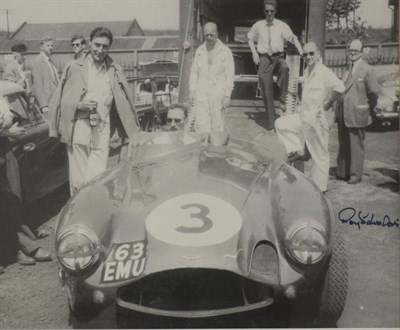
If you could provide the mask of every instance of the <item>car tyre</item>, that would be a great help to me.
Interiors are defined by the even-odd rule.
[[[336,228],[332,254],[329,261],[322,271],[322,276],[316,280],[316,282],[309,294],[305,294],[292,302],[291,311],[291,326],[298,327],[328,327],[332,328],[337,327],[337,323],[343,312],[346,300],[348,287],[348,276],[347,257],[344,240],[340,231]]]
[[[87,322],[92,319],[95,312],[95,308],[94,304],[91,300],[92,294],[86,290],[85,290],[78,285],[76,286],[67,286],[66,288],[67,294],[68,304],[70,315],[74,318],[79,322],[83,322],[83,323]]]
[[[341,232],[337,229],[335,233],[335,239],[332,254],[327,273],[323,282],[320,304],[319,317],[318,315],[317,326],[322,327],[329,327],[336,326],[336,324],[340,318],[343,312],[347,296],[348,286],[348,270],[347,257],[344,240]]]

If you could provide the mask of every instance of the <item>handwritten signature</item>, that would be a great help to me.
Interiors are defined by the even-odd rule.
[[[397,228],[400,226],[398,217],[396,220],[392,220],[388,215],[384,215],[383,219],[379,219],[375,217],[374,213],[371,212],[359,211],[352,207],[346,207],[341,210],[338,215],[338,219],[344,224],[355,225],[361,230],[361,226],[378,226],[391,228],[393,227]]]

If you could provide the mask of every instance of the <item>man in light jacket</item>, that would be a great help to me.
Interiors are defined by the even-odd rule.
[[[109,150],[110,135],[117,129],[121,137],[131,137],[139,131],[138,119],[136,115],[126,79],[122,68],[107,54],[113,40],[112,34],[107,28],[99,27],[92,31],[90,38],[90,44],[91,50],[84,56],[67,64],[63,72],[61,80],[50,106],[49,121],[49,128],[50,136],[58,138],[67,145],[71,194],[88,181],[102,172],[106,169]]]
[[[59,78],[57,70],[53,62],[51,57],[53,50],[53,41],[50,37],[45,37],[40,43],[41,52],[33,60],[31,65],[32,77],[32,90],[36,98],[40,108],[44,113],[48,112],[49,103],[57,87],[59,82]]]

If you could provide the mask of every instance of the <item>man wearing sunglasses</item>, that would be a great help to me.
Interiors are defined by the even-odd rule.
[[[311,178],[316,184],[322,192],[327,191],[328,180],[329,176],[329,153],[328,149],[329,137],[329,128],[334,114],[331,108],[332,104],[338,99],[345,89],[343,82],[329,69],[321,63],[319,50],[314,42],[308,42],[304,47],[304,52],[303,56],[307,65],[304,77],[302,93],[302,101],[298,113],[288,115],[277,119],[275,126],[278,136],[285,146],[290,163],[299,160],[306,160],[305,145],[306,144],[313,160],[313,165],[311,169]]]
[[[348,56],[350,61],[350,66],[344,76],[345,88],[345,92],[338,103],[337,115],[338,129],[339,149],[337,159],[337,179],[348,181],[349,184],[358,184],[362,179],[364,156],[365,127],[371,124],[371,120],[370,111],[373,110],[377,102],[379,88],[374,70],[362,59],[363,51],[363,43],[359,40],[353,40],[350,44],[348,52]]]
[[[71,45],[73,48],[74,55],[74,59],[77,59],[83,56],[86,45],[86,41],[84,37],[80,35],[74,35],[71,40]]]
[[[301,56],[303,51],[300,43],[288,25],[282,21],[275,18],[278,6],[276,0],[264,0],[263,3],[266,19],[255,23],[248,34],[248,41],[252,54],[254,63],[258,66],[258,73],[262,96],[266,112],[266,129],[271,130],[274,128],[274,123],[276,118],[274,104],[274,97],[273,74],[277,75],[278,79],[277,83],[280,90],[279,100],[281,111],[286,112],[286,100],[289,78],[289,69],[284,57],[284,42],[287,41],[293,44]],[[257,41],[257,48],[254,46]]]

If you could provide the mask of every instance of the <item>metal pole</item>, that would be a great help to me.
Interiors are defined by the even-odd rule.
[[[9,20],[8,9],[6,9],[6,13],[7,27],[7,37],[8,39],[10,34],[9,31]]]
[[[133,70],[134,76],[135,77],[139,76],[138,75],[138,62],[139,64],[138,57],[138,50],[134,48],[133,53],[134,71]],[[136,104],[137,100],[137,81],[135,80],[133,84],[133,96],[134,104]]]

